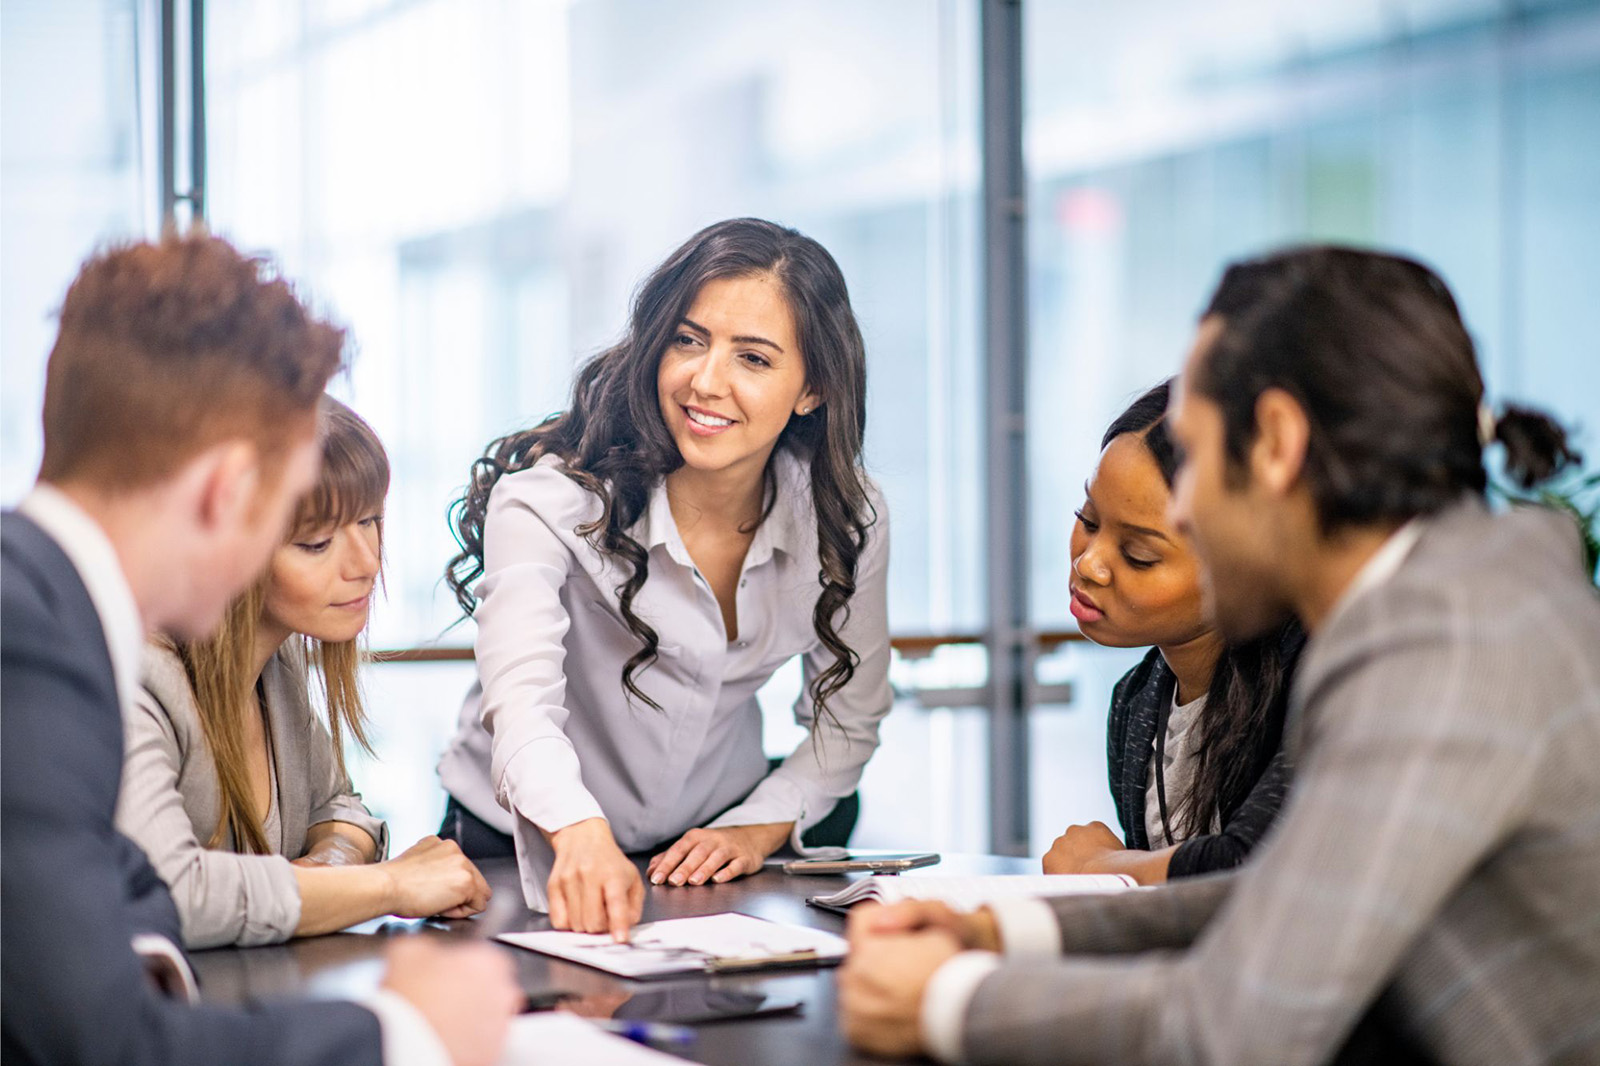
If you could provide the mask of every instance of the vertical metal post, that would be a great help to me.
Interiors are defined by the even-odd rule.
[[[204,12],[205,0],[190,0],[190,53],[189,57],[190,119],[190,184],[187,198],[190,204],[192,217],[197,221],[205,219],[207,174],[206,136],[205,27]]]
[[[204,0],[190,0],[186,7],[189,37],[187,54],[180,56],[178,49],[178,0],[159,0],[160,116],[159,173],[162,225],[171,226],[177,222],[177,205],[181,202],[189,203],[191,220],[204,219],[206,165],[204,53]],[[189,92],[189,126],[181,133],[187,142],[189,168],[186,190],[180,191],[177,169],[178,147],[180,136],[177,118],[177,100],[181,75],[186,75],[186,86]]]
[[[982,211],[984,271],[985,430],[989,628],[986,639],[989,662],[991,848],[1001,854],[1026,854],[1029,842],[1028,716],[1033,701],[1035,644],[1029,616],[1025,446],[1026,338],[1025,179],[1022,142],[1022,6],[1020,0],[981,0],[982,163]]]
[[[175,0],[161,0],[159,18],[159,39],[161,79],[160,90],[160,112],[159,175],[162,225],[166,227],[174,224],[178,197],[176,186],[176,141],[177,133],[176,108],[177,74]]]

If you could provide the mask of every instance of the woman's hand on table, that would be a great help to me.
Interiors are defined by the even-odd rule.
[[[439,916],[452,919],[469,917],[485,910],[493,892],[481,872],[463,853],[456,842],[428,835],[400,855],[378,866],[390,879],[390,913],[409,918]]]
[[[629,931],[642,915],[644,887],[636,866],[620,851],[605,819],[592,818],[569,825],[549,835],[556,856],[547,887],[550,921],[554,928],[590,933],[608,933],[619,943],[627,940]]]
[[[793,828],[793,822],[785,822],[709,829],[690,829],[666,851],[652,858],[646,872],[652,884],[680,886],[723,882],[760,871],[766,857],[788,841]]]
[[[1142,885],[1157,885],[1167,882],[1170,861],[1177,848],[1173,846],[1155,851],[1130,850],[1124,848],[1122,840],[1105,824],[1097,821],[1084,825],[1073,825],[1055,841],[1041,863],[1045,874],[1126,874]]]
[[[1054,841],[1041,863],[1045,874],[1072,874],[1096,872],[1091,868],[1108,854],[1124,850],[1124,842],[1102,822],[1097,821],[1082,825],[1073,825]]]

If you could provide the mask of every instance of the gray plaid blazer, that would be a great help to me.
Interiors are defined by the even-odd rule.
[[[1581,571],[1573,523],[1553,512],[1529,510],[1494,516],[1475,500],[1424,521],[1420,539],[1394,577],[1345,606],[1308,644],[1294,683],[1287,743],[1299,771],[1279,820],[1252,858],[1237,871],[1122,896],[1068,898],[1053,902],[1066,959],[1005,964],[981,984],[964,1019],[963,1054],[980,1063],[1192,1063],[1274,1066],[1323,1063],[1339,1056],[1363,1016],[1380,1018],[1426,1058],[1450,1064],[1600,1063],[1600,598]]]

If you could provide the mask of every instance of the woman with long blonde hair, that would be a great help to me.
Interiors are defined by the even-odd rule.
[[[357,677],[359,642],[381,572],[382,510],[391,475],[386,453],[370,427],[344,404],[325,396],[322,468],[317,486],[299,505],[288,537],[259,581],[230,606],[224,625],[208,640],[185,644],[153,643],[146,650],[140,696],[129,720],[117,826],[143,848],[177,904],[184,941],[190,947],[261,944],[329,932],[381,915],[466,917],[485,908],[490,889],[456,844],[429,837],[387,862],[387,827],[364,807],[346,772],[342,745],[347,735],[369,746]],[[311,673],[319,674],[326,720],[312,708]]]

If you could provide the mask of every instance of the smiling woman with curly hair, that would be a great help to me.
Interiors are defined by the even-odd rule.
[[[865,413],[865,350],[839,266],[816,241],[768,221],[738,219],[712,225],[688,240],[648,277],[636,297],[627,335],[580,370],[568,411],[491,444],[455,514],[461,548],[446,579],[477,624],[478,677],[439,771],[451,798],[442,835],[458,838],[470,856],[517,853],[529,905],[549,912],[555,926],[622,936],[641,913],[643,882],[625,852],[658,851],[646,872],[655,884],[701,884],[753,873],[781,844],[843,843],[853,818],[845,805],[878,741],[878,722],[890,707],[886,611],[887,515],[860,462]],[[768,767],[755,693],[782,665],[801,657],[806,685],[794,712],[812,735],[776,768]]]

